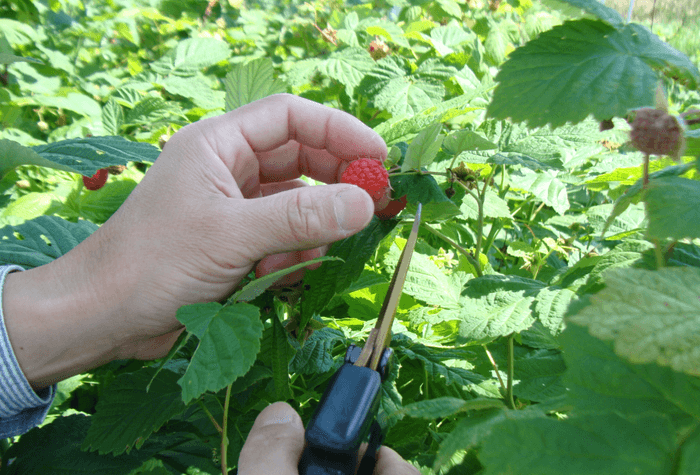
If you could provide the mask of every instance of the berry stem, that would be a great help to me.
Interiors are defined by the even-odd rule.
[[[649,182],[649,169],[650,155],[647,153],[644,154],[643,167],[643,189],[646,189]]]
[[[424,223],[420,226],[427,230],[439,238],[443,240],[452,246],[458,251],[465,256],[468,261],[474,268],[476,272],[478,277],[483,276],[479,263],[475,260],[471,253],[462,247],[454,241],[437,230],[428,225]]]

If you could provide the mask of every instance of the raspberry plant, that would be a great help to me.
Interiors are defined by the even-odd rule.
[[[700,470],[700,224],[698,35],[670,35],[679,26],[670,22],[652,28],[626,21],[614,10],[594,0],[482,2],[443,0],[338,5],[328,1],[232,2],[35,2],[12,0],[0,9],[0,262],[36,267],[61,256],[105,222],[134,188],[167,139],[182,126],[279,92],[290,92],[351,113],[375,129],[389,145],[388,171],[393,195],[407,204],[395,218],[375,219],[360,233],[337,243],[298,288],[268,289],[278,275],[246,280],[226,304],[206,303],[181,308],[177,317],[188,329],[166,359],[153,362],[119,361],[60,383],[56,400],[43,426],[2,444],[2,473],[221,473],[233,467],[256,414],[271,401],[287,400],[307,419],[349,342],[362,342],[377,315],[417,203],[423,203],[423,225],[394,328],[398,370],[385,385],[382,410],[389,430],[386,442],[424,473],[515,474],[697,474]],[[98,191],[82,191],[82,178],[114,165],[123,170]],[[664,119],[631,134],[630,122],[645,109]],[[643,148],[665,134],[686,148]],[[206,358],[195,352],[201,344],[213,349]],[[230,332],[213,331],[224,320]],[[248,357],[232,358],[231,347]]]

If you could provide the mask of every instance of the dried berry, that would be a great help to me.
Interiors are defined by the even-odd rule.
[[[648,108],[644,108],[637,111],[630,135],[631,141],[636,148],[646,154],[652,155],[668,155],[677,159],[681,157],[684,146],[683,128],[676,117],[663,110]]]
[[[380,38],[375,38],[370,44],[368,50],[372,58],[376,61],[385,57],[389,55],[390,50],[388,46]]]
[[[119,175],[125,171],[127,167],[124,165],[115,165],[107,167],[109,174],[114,175]]]

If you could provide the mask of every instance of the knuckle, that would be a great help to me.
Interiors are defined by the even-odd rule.
[[[316,242],[321,236],[323,209],[323,205],[312,198],[309,193],[297,192],[287,202],[287,212],[288,226],[293,237],[298,242]]]

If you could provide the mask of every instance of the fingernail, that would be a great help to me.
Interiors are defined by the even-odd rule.
[[[334,196],[334,209],[337,222],[340,228],[348,234],[353,233],[364,227],[369,221],[374,211],[374,205],[369,195],[358,187],[353,185],[343,189]]]
[[[288,424],[297,425],[301,424],[299,417],[295,411],[288,404],[279,402],[272,404],[262,411],[257,421],[256,419],[256,425],[262,427],[270,425],[284,425]]]

